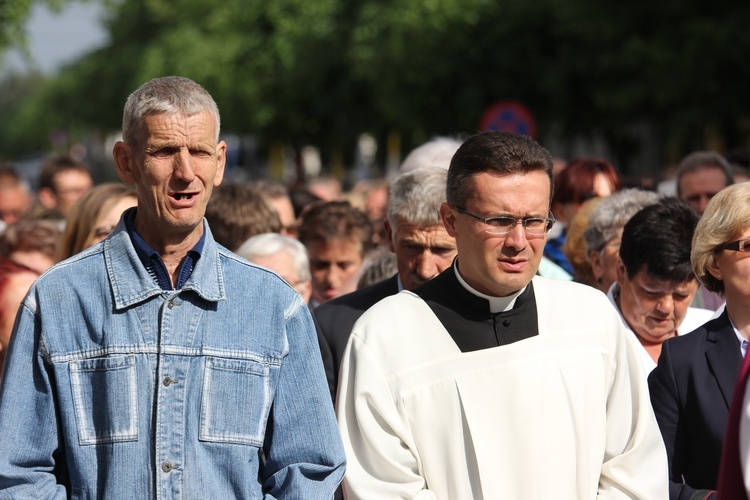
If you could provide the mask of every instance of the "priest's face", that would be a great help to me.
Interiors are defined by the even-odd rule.
[[[475,217],[487,218],[504,216],[518,219],[529,218],[548,218],[551,187],[548,175],[542,171],[534,171],[523,174],[501,175],[488,172],[479,173],[472,177],[472,194],[461,208],[444,203],[441,208],[441,216],[448,233],[455,238],[458,251],[458,267],[460,275],[476,290],[489,296],[508,296],[520,290],[530,282],[538,268],[546,241],[546,233],[530,235],[519,221],[507,234],[499,235],[487,233],[489,226]]]

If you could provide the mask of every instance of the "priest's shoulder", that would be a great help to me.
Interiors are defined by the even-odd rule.
[[[591,286],[567,280],[560,280],[535,276],[533,279],[535,294],[538,298],[542,294],[546,296],[551,296],[557,301],[572,303],[571,304],[574,309],[576,303],[579,306],[588,306],[600,304],[604,304],[611,305],[605,293]]]
[[[404,290],[396,294],[388,296],[377,302],[365,311],[355,324],[352,333],[362,338],[367,337],[369,330],[388,330],[392,332],[400,331],[404,328],[424,326],[425,316],[432,316],[429,307],[420,297],[410,291]]]

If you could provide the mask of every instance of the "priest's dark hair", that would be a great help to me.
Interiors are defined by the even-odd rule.
[[[446,196],[450,205],[462,207],[473,194],[471,180],[474,175],[485,172],[501,175],[526,174],[537,171],[545,172],[550,180],[550,200],[554,189],[552,167],[552,157],[546,149],[528,137],[513,133],[500,131],[487,131],[476,134],[465,141],[453,156],[448,173]]]
[[[681,283],[695,279],[690,259],[692,239],[699,217],[693,208],[684,201],[673,197],[668,197],[655,204],[647,206],[635,214],[624,226],[620,250],[620,257],[629,278],[633,278],[641,269],[645,269],[646,273],[655,279]]]

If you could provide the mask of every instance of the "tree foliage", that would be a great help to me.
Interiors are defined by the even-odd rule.
[[[68,0],[0,0],[0,53],[9,47],[16,46],[23,50],[26,48],[26,36],[23,28],[24,24],[30,16],[32,8],[36,3],[42,3],[54,10],[59,10],[66,4]]]
[[[665,0],[661,2],[601,0],[330,0],[275,0],[267,2],[234,0],[122,0],[112,5],[107,24],[111,43],[66,68],[36,91],[16,112],[25,117],[24,126],[117,129],[126,94],[151,77],[176,73],[200,81],[216,98],[222,112],[223,129],[254,134],[267,141],[311,142],[328,149],[349,149],[360,132],[400,132],[408,148],[434,135],[475,132],[483,110],[494,101],[505,99],[521,100],[534,112],[543,134],[553,126],[565,137],[593,134],[605,135],[624,157],[636,144],[632,134],[633,123],[648,122],[662,143],[677,144],[682,151],[696,146],[707,125],[722,131],[730,146],[742,142],[747,132],[741,127],[750,107],[750,95],[743,89],[749,70],[743,56],[750,52],[750,38],[744,36],[744,27],[750,24],[750,3]]]

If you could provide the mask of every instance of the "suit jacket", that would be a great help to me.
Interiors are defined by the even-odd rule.
[[[312,314],[317,331],[320,349],[332,399],[335,404],[339,369],[346,345],[355,323],[365,311],[385,297],[398,293],[398,274],[393,277],[357,291],[342,296],[321,305],[312,310]]]
[[[740,439],[740,429],[742,420],[746,419],[744,410],[749,403],[745,396],[750,375],[750,356],[746,355],[736,383],[725,436],[718,481],[718,496],[720,500],[748,500],[747,491],[744,480],[744,472],[741,458]]]
[[[651,401],[666,446],[670,470],[670,499],[687,500],[697,490],[712,490],[716,489],[723,440],[737,376],[743,361],[738,340],[725,310],[719,317],[706,323],[687,335],[670,339],[663,344],[657,367],[649,375],[649,384]]]

